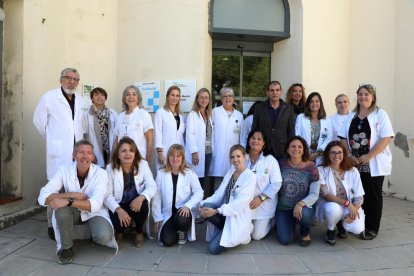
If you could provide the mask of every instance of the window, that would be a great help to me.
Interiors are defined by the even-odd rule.
[[[249,104],[259,100],[264,100],[265,98],[266,85],[270,80],[270,53],[224,51],[223,51],[213,51],[212,74],[212,92],[214,100],[214,105],[221,105],[220,98],[220,89],[223,87],[231,87],[234,89],[235,97],[235,104],[237,109],[243,113],[246,114],[248,110]]]

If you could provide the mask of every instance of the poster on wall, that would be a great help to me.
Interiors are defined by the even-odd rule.
[[[145,82],[136,82],[135,84],[141,92],[142,96],[142,106],[146,111],[151,112],[155,112],[159,109],[160,103],[160,82],[158,79],[157,81]]]
[[[188,80],[165,80],[165,84],[164,88],[165,92],[167,91],[169,87],[174,85],[179,87],[181,91],[181,98],[180,107],[182,112],[190,112],[195,98],[196,92],[196,80],[190,80],[186,79]]]
[[[92,102],[90,96],[91,91],[95,88],[99,86],[95,84],[96,85],[87,84],[83,84],[83,92],[82,94],[84,103],[83,108],[84,112],[85,110],[89,110],[89,108],[92,104]]]

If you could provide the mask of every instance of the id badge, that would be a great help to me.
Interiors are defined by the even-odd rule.
[[[210,147],[211,145],[211,140],[206,140],[205,143],[205,147]]]
[[[241,130],[241,129],[240,125],[237,125],[235,126],[233,132],[234,130],[234,133],[240,134]]]

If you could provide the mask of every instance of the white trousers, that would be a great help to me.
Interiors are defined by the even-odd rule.
[[[359,218],[357,218],[351,223],[346,223],[344,219],[348,216],[349,212],[348,208],[340,205],[334,202],[326,202],[323,207],[324,213],[324,217],[327,221],[327,225],[329,230],[334,230],[337,223],[342,220],[342,223],[346,231],[356,234],[360,234],[364,230],[365,220],[365,215],[363,209],[359,208],[358,212],[359,214]]]
[[[274,224],[274,218],[270,218],[272,219],[256,219],[252,220],[253,225],[254,227],[251,236],[253,240],[259,240],[265,237],[270,231]]]

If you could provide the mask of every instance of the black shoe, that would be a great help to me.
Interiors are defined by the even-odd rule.
[[[68,264],[72,263],[73,259],[73,253],[72,248],[68,248],[70,249],[61,249],[58,253],[58,263],[61,264]]]
[[[362,240],[373,240],[377,235],[378,234],[371,230],[366,230],[362,232],[361,231],[359,238]]]
[[[302,240],[304,239],[300,240],[300,246],[303,247],[307,247],[311,244],[311,240]]]
[[[48,235],[50,239],[55,241],[56,239],[55,240],[55,235],[53,227],[48,227]]]
[[[338,222],[336,226],[338,231],[337,235],[338,235],[339,238],[343,238],[343,239],[347,238],[347,233],[343,226],[342,221],[341,221],[339,222]]]
[[[330,230],[328,229],[324,238],[325,242],[329,244],[330,245],[334,246],[336,243],[335,235],[335,231],[334,230]]]

